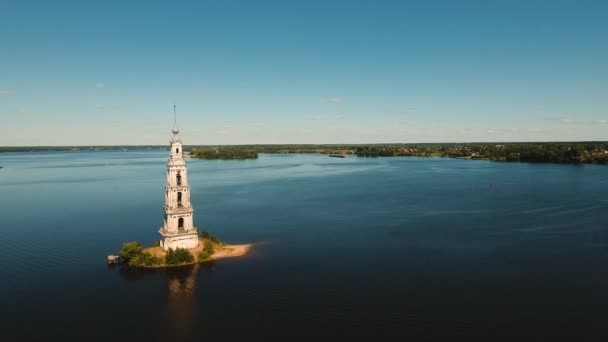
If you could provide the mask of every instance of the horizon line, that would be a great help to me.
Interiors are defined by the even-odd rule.
[[[335,146],[378,145],[413,145],[436,144],[510,144],[557,143],[608,143],[608,140],[556,140],[554,141],[486,141],[436,142],[393,142],[371,143],[262,143],[228,144],[184,144],[184,146],[259,146],[282,145],[290,145],[294,146],[301,145],[330,146]],[[0,148],[37,147],[121,147],[156,147],[169,146],[164,144],[97,144],[93,145],[0,145]]]

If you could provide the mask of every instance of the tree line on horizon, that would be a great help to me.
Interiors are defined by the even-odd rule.
[[[361,146],[356,148],[355,154],[362,157],[395,156],[403,156],[444,157],[516,162],[568,163],[573,164],[589,163],[608,164],[608,143],[506,143],[490,144],[476,143],[471,144],[421,145],[387,146]]]
[[[263,145],[185,145],[183,150],[189,150],[192,157],[207,159],[253,159],[258,158],[258,153],[302,153],[355,155],[359,157],[394,157],[405,156],[428,157],[440,157],[494,160],[494,161],[559,163],[580,164],[585,163],[608,164],[608,142],[535,142],[531,143],[432,143],[410,144],[289,144]],[[130,149],[157,149],[166,150],[166,146],[152,145],[141,145],[139,146],[56,146],[0,147],[0,152],[75,151],[119,150]]]
[[[192,147],[192,153],[194,157],[210,159],[242,159],[257,158],[257,153],[304,153],[327,154],[349,154],[361,157],[399,157],[403,156],[424,157],[440,157],[517,162],[561,163],[576,164],[588,163],[603,164],[608,164],[608,142],[585,142],[583,143],[478,143],[460,144],[456,143],[436,144],[376,144],[354,145],[238,145],[207,147]]]

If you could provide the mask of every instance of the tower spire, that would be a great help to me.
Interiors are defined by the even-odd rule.
[[[176,107],[175,103],[173,107],[174,111],[174,123],[172,131],[174,135],[177,135],[179,133],[179,129],[177,128],[176,121]]]

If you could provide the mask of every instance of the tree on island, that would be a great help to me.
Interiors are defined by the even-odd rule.
[[[194,260],[194,258],[188,250],[181,248],[174,249],[176,250],[170,249],[168,250],[165,257],[165,263],[169,265],[176,265],[184,263],[192,263]]]
[[[135,241],[124,243],[122,249],[118,252],[119,256],[131,266],[151,266],[160,264],[161,260],[157,257],[147,252],[143,251],[143,246],[139,242]]]
[[[139,242],[135,241],[130,241],[132,242],[128,242],[124,243],[122,249],[120,250],[118,254],[121,258],[127,262],[128,262],[133,258],[138,255],[142,253],[143,249],[142,245]]]
[[[152,266],[161,264],[161,259],[147,252],[143,252],[135,256],[129,261],[129,265],[134,266]]]

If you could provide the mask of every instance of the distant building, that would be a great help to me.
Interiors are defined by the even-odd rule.
[[[164,224],[159,231],[161,236],[160,245],[166,250],[180,248],[192,249],[197,247],[199,243],[198,236],[198,229],[193,226],[193,216],[194,212],[190,202],[190,188],[188,184],[187,171],[186,163],[183,158],[183,153],[181,140],[178,136],[179,130],[176,125],[175,116],[175,105],[174,107],[174,126],[172,130],[174,136],[171,141],[170,157],[167,164],[167,179],[165,189]]]

